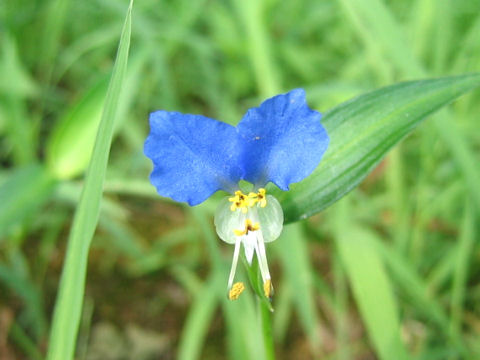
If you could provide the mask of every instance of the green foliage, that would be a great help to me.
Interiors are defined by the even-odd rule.
[[[466,92],[480,85],[480,75],[468,75],[456,77],[401,83],[360,96],[337,107],[326,113],[323,122],[330,137],[330,144],[318,169],[305,180],[292,186],[291,190],[278,196],[283,206],[287,222],[296,221],[312,215],[331,205],[355,187],[380,161],[389,149],[405,136],[427,116]]]

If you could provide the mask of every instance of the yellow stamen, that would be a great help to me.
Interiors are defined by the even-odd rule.
[[[264,287],[264,293],[266,297],[270,299],[273,292],[272,289],[271,281],[272,280],[268,279],[264,282],[263,289]]]
[[[237,300],[243,291],[244,291],[245,287],[243,283],[244,282],[238,282],[234,284],[233,285],[229,292],[228,296],[229,300]]]
[[[260,188],[257,194],[257,201],[260,205],[260,207],[265,208],[267,204],[266,195],[266,191],[264,188]]]
[[[255,231],[260,229],[260,224],[257,222],[253,224],[251,220],[250,219],[246,219],[245,222],[245,228],[242,230],[236,230],[238,229],[233,230],[235,234],[235,235],[240,236],[248,234],[249,231]]]
[[[232,204],[230,208],[231,211],[236,211],[237,209],[241,209],[243,213],[247,213],[247,196],[240,191],[235,191],[235,196],[231,197],[228,200],[233,203]]]

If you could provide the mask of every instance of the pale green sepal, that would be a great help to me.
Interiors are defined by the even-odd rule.
[[[232,212],[230,208],[232,204],[228,199],[228,196],[220,201],[215,213],[214,222],[218,236],[224,241],[230,244],[234,244],[237,239],[237,237],[234,232],[234,230],[241,230],[245,228],[245,220],[247,214],[243,214],[240,208]]]
[[[280,235],[282,231],[284,219],[283,212],[280,204],[276,198],[271,195],[267,195],[267,205],[263,208],[258,205],[257,206],[259,222],[260,224],[264,242],[271,242],[277,239]]]

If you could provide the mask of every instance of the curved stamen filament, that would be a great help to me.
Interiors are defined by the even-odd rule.
[[[256,251],[259,265],[263,282],[264,291],[266,298],[270,298],[273,293],[273,288],[271,284],[271,278],[270,274],[266,255],[265,246],[262,233],[260,231],[257,235]]]
[[[240,253],[241,238],[240,237],[236,240],[235,245],[235,247],[233,257],[228,283],[228,289],[231,289],[235,275],[238,262],[239,253]]]

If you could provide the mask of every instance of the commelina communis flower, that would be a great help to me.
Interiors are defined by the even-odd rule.
[[[201,115],[185,114],[160,110],[150,114],[150,133],[145,142],[144,153],[154,162],[150,179],[160,195],[194,206],[204,201],[219,189],[232,194],[220,201],[214,220],[217,233],[222,240],[235,245],[232,265],[228,282],[228,298],[236,300],[244,289],[243,283],[234,281],[241,245],[243,245],[246,259],[250,265],[256,254],[262,278],[265,297],[271,298],[273,289],[266,256],[265,243],[273,241],[279,237],[283,224],[283,212],[280,204],[273,196],[266,193],[266,186],[270,181],[282,190],[287,191],[291,183],[299,182],[312,173],[319,163],[329,143],[329,137],[320,122],[322,114],[307,107],[304,89],[296,89],[284,94],[278,95],[263,102],[259,107],[249,109],[236,127]],[[239,185],[240,180],[252,183],[251,191],[244,192]]]

